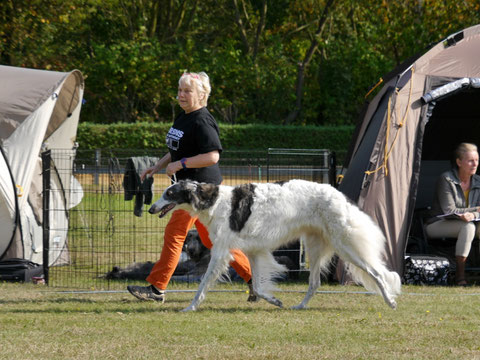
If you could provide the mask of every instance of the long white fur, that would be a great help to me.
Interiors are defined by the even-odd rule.
[[[193,203],[178,204],[175,209],[184,209],[196,216],[207,227],[213,244],[210,263],[193,301],[184,311],[196,310],[205,297],[207,289],[226,269],[231,258],[230,249],[241,249],[247,256],[251,264],[253,287],[258,296],[277,306],[282,306],[281,301],[275,298],[272,293],[275,289],[273,278],[287,269],[275,261],[272,255],[272,251],[300,237],[304,240],[310,265],[309,288],[303,301],[293,308],[300,309],[305,308],[320,284],[320,274],[326,271],[334,254],[338,255],[345,263],[353,279],[368,290],[382,295],[386,303],[392,308],[396,308],[395,297],[401,293],[401,281],[398,274],[387,269],[382,259],[382,251],[385,245],[385,238],[381,231],[371,218],[356,206],[348,202],[344,195],[329,185],[299,180],[292,180],[282,185],[274,184],[255,184],[255,192],[251,215],[240,232],[231,231],[229,224],[233,187],[220,185],[218,198],[214,205],[204,210],[198,210]],[[162,197],[150,209],[150,213],[156,213],[169,202],[163,199],[168,188]],[[192,193],[201,184],[191,183]]]

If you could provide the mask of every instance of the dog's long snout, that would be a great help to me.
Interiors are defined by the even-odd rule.
[[[151,214],[155,214],[159,212],[156,205],[154,204],[149,208],[148,212]]]

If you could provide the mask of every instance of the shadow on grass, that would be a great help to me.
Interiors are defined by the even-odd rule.
[[[52,313],[56,314],[63,313],[96,313],[100,314],[111,313],[156,313],[163,312],[184,314],[180,312],[190,304],[191,299],[173,299],[168,301],[168,304],[163,304],[152,302],[144,302],[133,299],[98,300],[78,298],[57,298],[53,299],[30,299],[0,300],[0,314],[37,314],[41,313],[45,314]],[[232,314],[269,313],[273,314],[287,312],[292,313],[296,312],[327,313],[337,311],[355,311],[352,309],[348,309],[340,307],[311,307],[300,310],[295,310],[288,307],[279,308],[262,302],[256,303],[247,303],[230,307],[226,307],[224,302],[217,306],[207,301],[203,304],[194,312],[188,312],[201,314],[211,312],[215,313]]]

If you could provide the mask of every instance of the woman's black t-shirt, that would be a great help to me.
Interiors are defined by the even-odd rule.
[[[215,150],[222,151],[222,147],[219,137],[219,128],[214,118],[207,109],[204,107],[200,109],[189,113],[182,112],[175,120],[166,137],[166,143],[169,149],[172,162],[177,161],[185,157],[189,157],[210,152]],[[218,163],[211,166],[202,168],[182,169],[176,173],[177,180],[181,180],[188,179],[207,183],[220,184],[222,179]]]

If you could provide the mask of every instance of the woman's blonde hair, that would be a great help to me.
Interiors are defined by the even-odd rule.
[[[200,101],[200,105],[207,106],[208,99],[211,91],[211,87],[209,77],[205,72],[194,73],[192,72],[186,72],[179,78],[179,86],[195,87],[198,93],[204,95]]]
[[[460,143],[455,150],[454,155],[455,155],[455,159],[459,159],[461,160],[465,154],[465,153],[472,152],[478,152],[477,146],[475,144],[469,143]]]
[[[455,157],[459,159],[461,159],[465,153],[470,152],[474,152],[472,151],[478,152],[477,146],[475,144],[469,143],[462,143],[458,145],[455,151]]]

